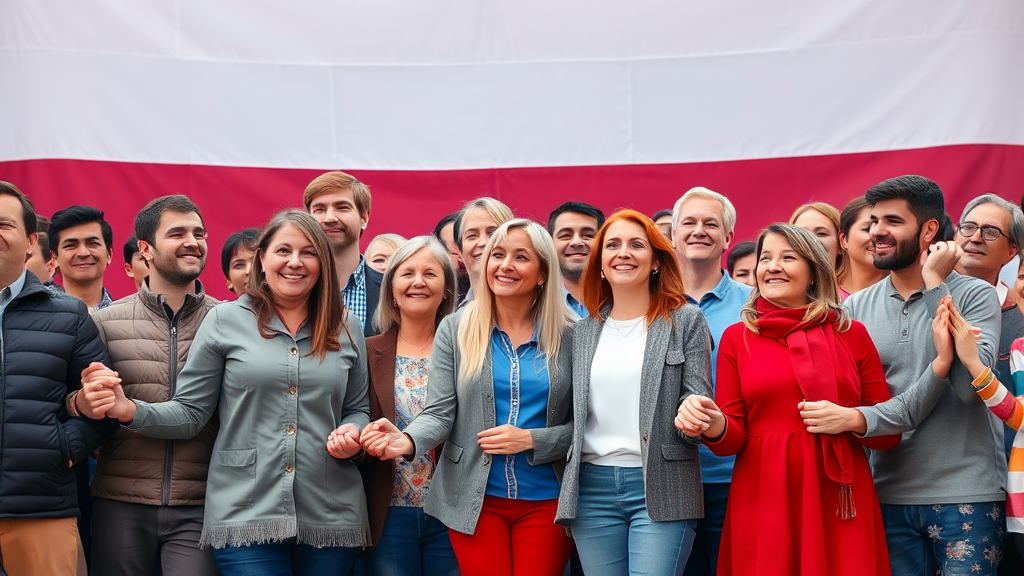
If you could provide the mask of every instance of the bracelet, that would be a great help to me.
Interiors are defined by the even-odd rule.
[[[71,416],[76,417],[82,417],[82,416],[78,409],[76,401],[80,390],[76,390],[70,394],[67,398],[66,403],[66,409]]]

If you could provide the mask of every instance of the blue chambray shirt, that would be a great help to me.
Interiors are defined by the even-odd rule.
[[[522,429],[542,428],[546,426],[546,412],[550,383],[545,354],[540,351],[536,331],[531,340],[514,349],[508,335],[495,326],[492,331],[491,344],[493,361],[492,366],[496,425],[510,424]],[[493,456],[485,493],[489,496],[533,501],[555,499],[559,497],[559,486],[552,464],[530,465],[523,453],[512,455],[499,455]]]
[[[740,321],[740,311],[747,302],[752,288],[734,280],[722,270],[722,278],[712,291],[707,292],[698,303],[687,295],[689,302],[696,304],[705,316],[714,345],[711,352],[712,378],[712,389],[713,393],[716,380],[718,344],[726,328]],[[722,457],[714,455],[705,445],[701,444],[699,450],[703,483],[730,483],[735,460],[735,456]]]

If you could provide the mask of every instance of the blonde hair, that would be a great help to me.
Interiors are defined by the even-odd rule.
[[[532,310],[537,328],[539,348],[549,362],[558,356],[563,332],[572,322],[569,310],[562,298],[563,285],[556,252],[551,237],[543,226],[525,219],[513,219],[501,225],[487,243],[483,254],[484,270],[490,255],[498,245],[504,243],[510,230],[522,229],[529,235],[545,276],[544,283],[538,287],[538,294],[532,306]],[[486,280],[485,270],[477,284],[474,300],[467,305],[458,329],[458,345],[462,355],[460,374],[463,378],[471,378],[480,375],[490,344],[491,333],[497,319],[495,296]]]
[[[371,203],[371,197],[369,187],[350,174],[339,171],[323,173],[308,184],[303,195],[303,206],[308,213],[313,200],[320,195],[342,191],[348,189],[352,191],[353,199],[360,216],[365,218],[370,213]]]
[[[841,332],[847,330],[851,324],[851,319],[839,299],[838,285],[829,256],[821,242],[812,234],[804,229],[791,224],[775,223],[767,227],[759,236],[755,253],[759,261],[765,239],[770,234],[776,234],[783,237],[788,243],[792,250],[807,262],[811,271],[812,280],[807,295],[810,300],[803,322],[808,323],[820,320],[830,312],[835,312],[837,316],[836,329]],[[754,287],[747,302],[740,312],[742,322],[753,332],[759,333],[757,322],[759,315],[756,308],[756,301],[761,295],[759,281]]]
[[[735,207],[727,197],[719,193],[703,187],[693,187],[677,200],[672,209],[672,227],[673,231],[677,228],[679,221],[681,208],[687,201],[693,198],[703,198],[717,201],[723,205],[723,223],[725,234],[731,234],[734,230],[735,225],[737,218],[737,213]]]
[[[368,254],[372,252],[372,248],[377,244],[383,244],[391,247],[393,251],[396,251],[409,241],[400,235],[392,233],[386,233],[375,236],[368,244],[364,253]]]
[[[798,207],[793,213],[788,224],[795,224],[796,220],[803,214],[809,210],[814,210],[823,215],[832,222],[836,232],[837,253],[836,260],[833,264],[837,279],[844,277],[847,271],[848,263],[847,265],[848,257],[839,238],[841,231],[841,214],[839,210],[829,204],[822,202],[812,202]]]
[[[438,261],[444,277],[444,294],[436,313],[434,325],[435,329],[442,319],[455,310],[458,294],[456,274],[447,251],[440,242],[431,236],[418,236],[407,241],[397,249],[389,260],[381,285],[380,297],[373,321],[380,333],[386,332],[394,325],[400,323],[400,312],[393,303],[395,297],[393,283],[398,267],[421,250],[428,250]]]

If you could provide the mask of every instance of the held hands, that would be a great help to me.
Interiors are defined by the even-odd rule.
[[[920,262],[922,266],[922,275],[926,289],[931,289],[941,284],[952,271],[964,253],[962,248],[952,241],[946,241],[932,244],[927,251],[922,252]]]
[[[955,355],[955,348],[953,338],[950,331],[950,307],[952,303],[951,297],[947,295],[941,300],[932,323],[932,334],[937,356],[932,363],[932,370],[938,378],[947,378]]]
[[[981,338],[981,333],[979,329],[969,325],[957,309],[949,296],[940,302],[939,310],[936,315],[936,321],[941,315],[945,320],[957,357],[973,376],[978,377],[985,367],[980,358],[978,347],[978,342]]]
[[[674,421],[675,427],[688,436],[695,437],[705,434],[712,438],[720,436],[724,430],[724,418],[720,409],[711,398],[699,395],[690,395],[681,403]]]
[[[359,452],[360,448],[359,438],[360,434],[358,428],[352,424],[343,424],[330,433],[326,446],[328,451],[335,459],[347,459]]]
[[[534,448],[533,438],[529,431],[518,428],[508,424],[499,426],[478,432],[478,444],[484,453],[492,455],[506,455],[517,454]]]
[[[391,422],[384,417],[365,426],[359,437],[359,443],[367,454],[382,460],[394,459],[412,455],[414,450],[414,446],[408,436],[403,433]]]
[[[91,419],[100,419],[104,417],[114,418],[122,422],[129,422],[134,418],[135,410],[135,404],[125,397],[118,374],[101,363],[93,362],[82,373],[82,389],[74,400],[81,414]]]

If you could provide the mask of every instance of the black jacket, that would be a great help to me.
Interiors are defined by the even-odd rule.
[[[370,337],[378,334],[377,330],[373,325],[373,318],[379,302],[383,277],[381,273],[370,267],[364,261],[364,267],[366,298],[366,309],[367,313],[364,322],[363,331],[365,337]]]
[[[83,460],[117,429],[117,423],[109,419],[98,421],[69,416],[63,404],[68,393],[81,387],[81,371],[94,361],[110,365],[109,358],[85,304],[76,298],[45,288],[30,272],[22,291],[9,304],[2,315],[2,345],[0,367],[0,515],[6,518],[61,518],[78,516],[78,505],[75,473],[67,463]]]

